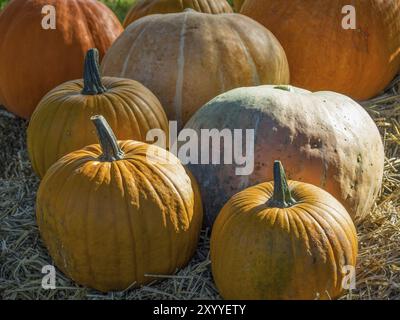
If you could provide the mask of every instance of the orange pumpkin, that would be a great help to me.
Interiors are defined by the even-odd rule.
[[[29,118],[43,96],[56,86],[66,81],[80,78],[81,70],[86,52],[89,48],[98,47],[101,57],[123,30],[121,24],[112,12],[103,4],[94,0],[76,0],[72,1],[58,0],[12,0],[0,15],[0,100],[8,110],[24,118]],[[48,14],[53,11],[46,11],[47,6],[55,7],[55,15],[56,29],[43,29],[42,21],[46,22],[45,15],[42,10]]]
[[[232,13],[233,11],[227,0],[143,0],[135,2],[126,17],[123,24],[125,28],[133,22],[147,15],[161,13],[174,13],[181,12],[189,8],[199,12],[216,14],[225,13]]]
[[[400,62],[400,0],[383,1],[379,0],[320,0],[316,1],[292,0],[247,0],[243,6],[241,12],[261,23],[274,33],[283,46],[288,57],[291,73],[291,84],[313,91],[327,90],[343,93],[355,99],[362,100],[373,97],[387,86],[399,70]],[[354,21],[355,25],[350,24]]]
[[[57,267],[68,276],[80,284],[104,291],[124,290],[132,285],[139,286],[155,280],[151,275],[167,275],[186,265],[196,250],[202,219],[202,206],[195,182],[191,180],[177,158],[165,150],[154,146],[129,140],[117,142],[113,133],[103,117],[92,117],[98,133],[100,145],[92,145],[67,155],[54,164],[46,174],[39,187],[36,206],[37,221],[41,235]]]
[[[343,285],[351,283],[344,278],[351,269],[355,270],[358,245],[356,229],[350,217],[342,205],[332,196],[323,190],[312,185],[295,181],[287,181],[281,164],[278,160],[274,165],[274,182],[259,184],[243,191],[232,197],[222,210],[215,223],[211,238],[211,261],[214,280],[221,294],[225,299],[234,300],[250,299],[255,300],[302,300],[338,298],[343,291]]]
[[[97,142],[96,135],[90,123],[90,117],[101,112],[109,121],[119,140],[132,139],[145,142],[147,132],[152,129],[162,129],[168,137],[168,120],[158,99],[146,88],[138,82],[127,79],[105,77],[101,78],[98,68],[98,52],[95,48],[87,52],[84,69],[84,79],[70,81],[59,86],[52,90],[42,99],[31,118],[28,129],[28,152],[34,171],[42,178],[49,167],[64,155]]]
[[[243,129],[243,137],[247,129],[254,129],[254,153],[247,154],[249,175],[238,175],[236,171],[240,165],[224,164],[222,160],[225,151],[223,142],[214,152],[221,155],[221,164],[190,164],[189,167],[199,183],[203,199],[208,226],[212,225],[218,212],[230,197],[247,187],[263,182],[272,180],[271,171],[274,159],[280,159],[285,162],[289,177],[294,180],[313,184],[326,190],[341,202],[354,220],[360,220],[368,215],[376,199],[381,187],[384,167],[384,149],[380,134],[374,122],[365,110],[353,100],[343,95],[331,92],[312,92],[289,86],[260,86],[249,88],[239,88],[218,96],[198,111],[187,124],[185,129],[194,129],[198,137],[202,136],[202,130],[215,129],[221,132],[225,129]],[[205,142],[199,141],[200,146],[209,146]],[[251,141],[245,144],[251,150]],[[202,154],[204,150],[200,149],[198,153]]]
[[[130,25],[116,41],[107,53],[102,63],[103,74],[110,76],[131,78],[144,84],[160,99],[169,119],[177,121],[179,129],[204,104],[217,95],[230,89],[238,87],[272,83],[285,84],[289,83],[289,69],[284,51],[272,33],[253,20],[238,14],[211,15],[190,10],[183,13],[147,16]]]

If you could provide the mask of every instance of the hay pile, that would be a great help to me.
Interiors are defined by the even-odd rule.
[[[57,290],[42,290],[41,283],[43,275],[41,271],[43,266],[51,264],[51,260],[41,242],[35,222],[34,206],[38,180],[32,171],[27,155],[26,146],[26,130],[27,122],[17,118],[3,109],[0,109],[0,290],[0,299],[132,299],[219,299],[218,294],[212,281],[208,257],[209,239],[203,232],[197,253],[188,267],[162,282],[138,289],[132,289],[117,293],[102,294],[76,285],[57,271]],[[357,288],[342,299],[400,299],[400,122],[400,78],[394,81],[387,92],[380,97],[363,104],[377,123],[385,142],[386,158],[384,182],[380,197],[370,217],[359,228],[360,251],[357,272]]]

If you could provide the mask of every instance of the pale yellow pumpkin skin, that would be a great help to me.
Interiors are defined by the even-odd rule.
[[[344,278],[348,272],[348,266],[355,268],[358,249],[356,229],[349,215],[341,204],[328,193],[312,185],[289,180],[288,184],[294,198],[298,203],[288,208],[272,208],[267,203],[273,193],[273,183],[264,183],[245,190],[232,197],[222,210],[215,223],[211,238],[211,261],[214,280],[223,298],[231,300],[305,300],[338,298],[343,292],[342,283],[347,283]]]
[[[162,14],[182,12],[187,9],[192,9],[204,13],[218,14],[225,13],[232,13],[233,11],[227,0],[140,0],[135,2],[125,18],[123,25],[126,28],[130,24],[139,19],[145,16],[153,14]]]
[[[28,152],[34,171],[42,178],[50,166],[63,156],[71,152],[97,142],[96,134],[89,117],[100,113],[106,118],[119,140],[132,139],[145,142],[147,132],[152,129],[161,129],[168,134],[168,121],[164,111],[159,101],[152,92],[139,83],[133,80],[104,77],[103,82],[108,91],[98,95],[87,95],[81,94],[84,85],[83,80],[71,81],[61,85],[50,92],[42,99],[32,116],[28,129]]]
[[[37,222],[44,242],[57,267],[64,273],[78,283],[105,292],[125,289],[132,285],[140,286],[156,279],[148,275],[167,275],[186,265],[195,252],[202,223],[202,206],[195,181],[190,178],[177,158],[169,153],[169,163],[164,162],[167,151],[157,147],[138,142],[122,141],[117,144],[124,153],[123,159],[115,161],[103,161],[98,159],[102,152],[99,145],[93,145],[66,155],[50,168],[41,183],[38,193],[36,207]]]
[[[239,14],[230,14],[216,15],[187,11],[183,13],[154,15],[145,17],[130,25],[109,50],[102,62],[103,75],[129,78],[139,81],[152,91],[160,100],[170,120],[177,121],[180,129],[200,107],[219,94],[234,88],[264,84],[287,84],[289,80],[289,68],[285,54],[281,46],[272,33],[253,20]]]

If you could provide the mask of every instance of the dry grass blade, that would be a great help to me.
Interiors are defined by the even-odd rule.
[[[198,250],[190,265],[173,276],[164,277],[165,281],[138,289],[127,288],[124,292],[104,294],[77,286],[58,271],[56,290],[44,290],[41,286],[43,266],[52,263],[40,239],[36,225],[34,212],[35,196],[39,181],[32,172],[26,149],[26,122],[15,117],[3,109],[0,110],[0,297],[4,299],[177,299],[219,299],[218,294],[211,277],[210,266],[208,258],[209,240],[205,233],[202,234]],[[366,109],[376,121],[385,143],[386,157],[384,180],[380,198],[369,218],[359,227],[360,249],[357,271],[357,288],[341,299],[400,299],[400,212],[400,79],[396,79],[386,93],[380,97],[363,103]]]

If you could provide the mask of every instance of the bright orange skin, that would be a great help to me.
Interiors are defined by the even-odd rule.
[[[27,135],[29,155],[34,171],[42,178],[50,166],[63,156],[71,152],[97,142],[97,137],[90,120],[91,115],[101,114],[106,117],[117,138],[121,140],[133,139],[137,141],[145,142],[147,132],[152,129],[162,129],[168,136],[168,120],[158,99],[147,88],[135,81],[126,79],[103,77],[103,83],[108,90],[104,94],[94,95],[87,95],[81,94],[83,87],[83,80],[70,81],[59,86],[50,92],[41,100],[30,121]]]
[[[10,111],[21,117],[29,118],[42,97],[56,86],[67,81],[81,78],[82,67],[87,50],[94,47],[98,49],[101,57],[123,30],[122,26],[114,14],[103,4],[94,0],[13,0],[3,11],[0,16],[0,101]],[[56,30],[43,30],[42,25],[42,19],[46,16],[41,13],[45,5],[53,5],[56,10]]]
[[[180,129],[200,107],[219,94],[234,88],[263,84],[289,84],[289,68],[285,54],[281,46],[272,33],[250,18],[239,14],[214,15],[190,11],[185,13],[150,15],[130,25],[116,41],[107,53],[102,63],[102,71],[103,75],[129,78],[139,81],[147,87],[160,99],[169,119],[177,121]]]
[[[170,163],[164,164],[159,162],[168,151],[142,143],[130,141],[123,141],[118,143],[125,155],[123,160],[108,162],[97,161],[102,152],[99,145],[93,145],[65,156],[49,169],[39,188],[36,205],[37,221],[41,235],[57,267],[64,273],[78,283],[105,292],[125,289],[134,283],[136,287],[145,284],[156,279],[145,275],[169,275],[187,264],[196,249],[202,222],[202,206],[195,181],[190,179],[177,158],[170,154]],[[159,156],[150,151],[158,150]]]
[[[143,17],[151,14],[168,13],[175,13],[182,12],[186,9],[192,9],[199,12],[216,14],[227,13],[232,13],[233,11],[227,0],[143,0],[135,2],[134,4],[128,13],[124,21],[123,26],[126,27],[133,22]]]
[[[341,0],[247,0],[240,12],[261,23],[271,30],[281,43],[288,57],[291,73],[291,84],[313,91],[329,90],[345,94],[357,100],[365,100],[378,94],[387,86],[399,70],[400,60],[400,0],[357,0],[353,1]],[[345,30],[342,26],[342,21],[347,15],[342,13],[342,8],[347,5],[354,5],[356,12],[356,29]]]
[[[298,203],[288,208],[271,208],[266,204],[273,194],[273,182],[261,184],[247,189],[232,197],[222,210],[215,223],[211,238],[211,260],[213,277],[222,297],[226,299],[287,300],[335,299],[341,295],[343,278],[349,271],[343,270],[344,266],[355,266],[358,248],[356,229],[349,215],[341,204],[328,193],[312,185],[293,181],[288,182],[293,197]]]

